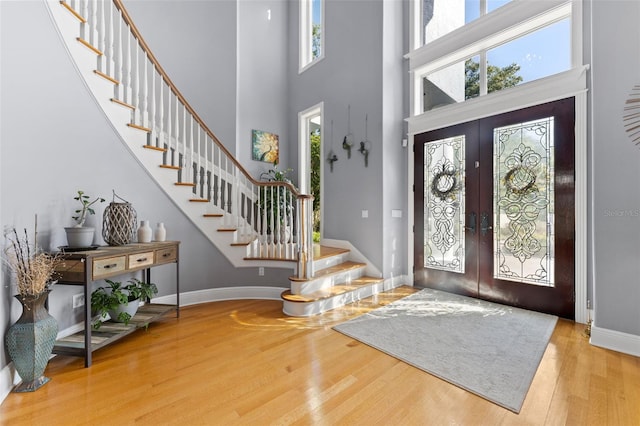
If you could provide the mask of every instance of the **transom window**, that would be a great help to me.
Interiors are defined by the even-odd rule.
[[[446,105],[452,104],[567,71],[578,65],[573,63],[574,52],[581,48],[575,43],[572,28],[572,1],[552,0],[541,2],[519,0],[412,0],[412,31],[413,49],[408,55],[413,76],[412,116]]]

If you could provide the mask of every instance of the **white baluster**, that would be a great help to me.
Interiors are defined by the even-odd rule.
[[[124,37],[124,96],[124,102],[128,103],[128,104],[133,106],[132,79],[131,77],[132,69],[131,35],[130,28],[127,26],[123,35]],[[132,123],[133,121],[133,111],[132,113]]]
[[[138,63],[139,61],[142,69],[140,80],[140,88],[141,86],[140,95],[141,100],[140,117],[140,124],[144,127],[149,127],[149,110],[148,99],[149,95],[148,84],[148,67],[149,61],[147,55],[145,51],[140,49],[138,57]]]
[[[110,76],[114,76],[115,74],[113,67],[114,51],[114,33],[115,29],[114,24],[114,14],[115,8],[113,2],[109,1],[106,7],[107,11],[106,34],[105,61],[106,59],[106,73]]]
[[[164,136],[164,93],[164,79],[160,77],[159,88],[159,103],[158,107],[159,111],[158,124],[158,136],[156,142],[156,146],[163,147],[163,144],[162,144]]]
[[[104,53],[105,51],[105,22],[104,1],[97,2],[97,24],[96,28],[97,32],[97,46],[100,51]],[[102,55],[98,57],[98,64],[97,69],[104,73],[105,71],[105,57],[106,56]]]
[[[140,75],[139,52],[140,48],[138,43],[134,42],[132,46],[132,52],[131,56],[132,64],[132,105],[135,107],[134,112],[134,124],[139,124],[141,111],[140,104]]]
[[[117,11],[117,29],[114,46],[114,65],[115,77],[120,83],[116,88],[115,98],[122,101],[124,100],[124,87],[125,83],[123,80],[123,44],[122,40],[123,34],[122,35],[123,27],[123,19],[120,15],[120,11]]]
[[[155,67],[150,62],[151,70],[150,93],[151,101],[148,110],[148,126],[151,130],[150,145],[156,145],[155,140],[156,140],[157,132],[156,123],[157,125],[157,115],[156,80],[156,76]]]

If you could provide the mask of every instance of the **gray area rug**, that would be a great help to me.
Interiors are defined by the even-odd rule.
[[[419,292],[341,324],[334,326],[335,330],[375,348],[510,410],[519,413],[529,388],[557,321],[557,317],[430,289],[424,289]]]

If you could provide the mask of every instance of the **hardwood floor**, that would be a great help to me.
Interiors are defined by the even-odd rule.
[[[406,425],[444,424],[467,425],[640,425],[640,359],[591,346],[583,334],[585,326],[562,320],[558,323],[519,416],[513,413],[332,330],[330,326],[411,293],[415,289],[403,287],[320,316],[304,319],[282,315],[282,302],[249,300],[218,302],[183,308],[179,319],[169,317],[94,353],[94,365],[86,370],[80,358],[58,356],[50,361],[46,374],[52,380],[36,392],[9,395],[0,407],[0,424],[95,425],[138,424],[222,425],[231,424],[265,425],[270,424],[358,425],[363,424]]]

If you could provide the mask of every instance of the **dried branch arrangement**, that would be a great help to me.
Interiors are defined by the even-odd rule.
[[[37,216],[34,237],[34,245],[30,244],[26,228],[24,231],[24,236],[20,237],[18,233],[15,229],[11,230],[8,236],[9,244],[5,251],[6,257],[6,262],[16,277],[17,285],[17,291],[20,296],[35,296],[40,294],[49,288],[53,284],[52,279],[55,272],[55,268],[57,260],[57,256],[39,251],[37,247]]]

